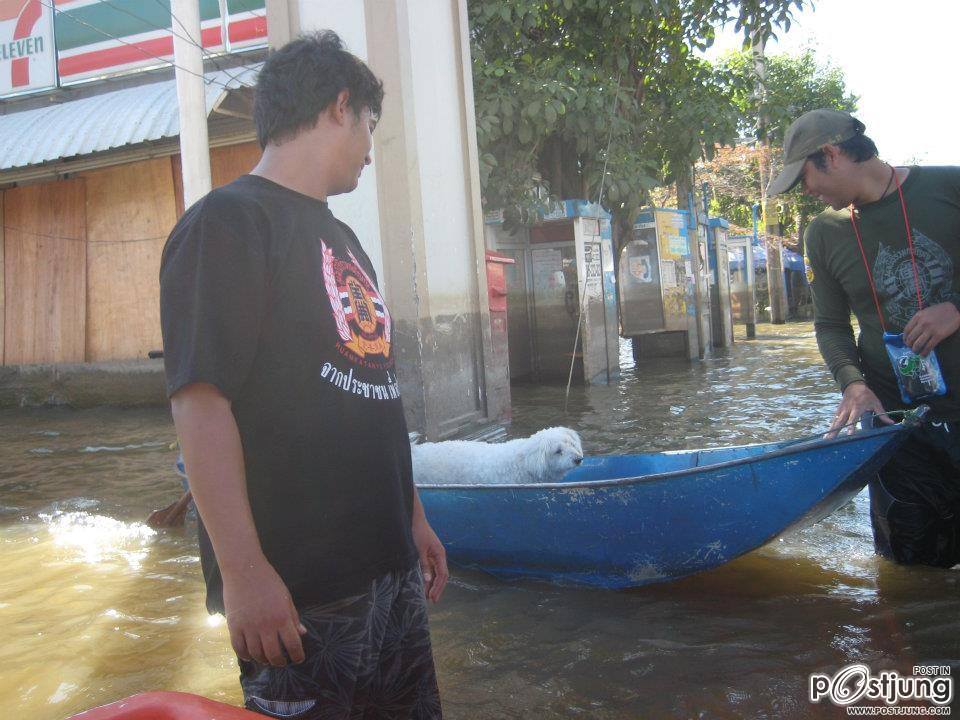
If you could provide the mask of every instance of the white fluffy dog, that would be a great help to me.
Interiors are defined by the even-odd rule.
[[[576,432],[566,427],[552,427],[540,431],[529,437],[500,443],[489,443],[474,441],[450,441],[412,445],[413,475],[416,484],[514,484],[556,482],[567,472],[580,464],[583,458],[581,440]]]

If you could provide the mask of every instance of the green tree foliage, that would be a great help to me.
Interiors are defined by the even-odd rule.
[[[698,177],[707,180],[713,189],[711,211],[738,224],[748,224],[752,205],[760,201],[761,181],[759,171],[761,152],[768,167],[772,163],[775,173],[780,169],[784,134],[792,121],[808,110],[826,107],[853,112],[858,99],[847,91],[844,72],[828,63],[820,63],[810,49],[798,55],[779,54],[766,57],[766,94],[759,93],[753,59],[749,51],[730,53],[718,62],[717,73],[729,81],[728,93],[741,114],[741,135],[749,140],[728,152],[719,152],[701,167]],[[798,237],[808,219],[824,208],[816,199],[795,192],[779,198],[781,234],[788,237]],[[760,125],[761,115],[766,123]],[[752,140],[768,141],[759,144]]]
[[[755,144],[736,144],[736,145],[717,148],[713,157],[710,161],[701,164],[696,168],[697,179],[709,183],[711,197],[710,215],[721,217],[742,228],[751,228],[752,222],[751,207],[760,200],[760,181],[759,177],[760,153],[766,153],[768,164],[771,154],[769,146],[759,146]]]
[[[802,7],[805,0],[470,0],[469,9],[481,175],[485,207],[523,214],[551,196],[596,199],[603,179],[604,206],[626,217],[646,201],[649,189],[672,181],[699,157],[712,154],[715,145],[735,140],[743,118],[730,93],[736,78],[727,68],[715,69],[696,52],[711,45],[717,28],[732,20],[746,34],[766,34],[789,26],[791,10]]]
[[[843,71],[827,62],[819,63],[812,50],[808,49],[798,55],[776,54],[766,57],[765,92],[760,94],[752,56],[749,50],[727,53],[718,64],[718,70],[730,80],[729,94],[744,118],[743,133],[768,141],[773,146],[782,147],[784,134],[792,121],[808,110],[826,107],[849,111],[856,109],[857,98],[847,91]],[[761,133],[759,120],[762,114],[765,119],[765,127]]]

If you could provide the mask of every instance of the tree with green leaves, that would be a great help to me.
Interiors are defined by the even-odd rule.
[[[645,203],[651,188],[685,178],[696,159],[711,155],[715,146],[734,141],[742,125],[742,113],[729,94],[735,78],[727,68],[716,69],[697,52],[712,44],[716,29],[731,21],[747,36],[764,37],[789,26],[792,11],[803,7],[805,0],[470,0],[469,10],[483,199],[487,209],[504,209],[509,220],[521,220],[549,197],[596,199],[603,184],[603,204],[626,224]]]
[[[738,224],[749,225],[751,205],[760,202],[764,180],[760,172],[761,165],[771,169],[781,160],[784,135],[791,122],[808,110],[826,107],[853,112],[858,99],[848,91],[843,71],[831,64],[818,61],[813,51],[809,49],[798,55],[779,54],[766,57],[765,94],[757,92],[754,61],[749,51],[734,52],[723,57],[718,64],[718,72],[729,80],[728,94],[742,115],[741,136],[745,139],[727,152],[721,151],[698,169],[698,176],[708,182],[713,190],[711,211]],[[803,229],[809,219],[824,208],[816,199],[797,193],[780,198],[780,235],[801,240]]]

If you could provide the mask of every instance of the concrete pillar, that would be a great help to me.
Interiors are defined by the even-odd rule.
[[[188,208],[211,190],[211,178],[203,70],[199,0],[172,0],[171,11],[179,20],[180,32],[174,34],[174,55],[180,127],[179,137],[184,201],[184,207]]]
[[[474,425],[506,417],[509,409],[509,368],[492,354],[469,45],[465,0],[288,0],[296,8],[299,33],[329,28],[338,33],[350,51],[365,60],[386,87],[383,111],[374,135],[373,165],[364,172],[356,191],[331,198],[331,211],[354,229],[374,265],[394,323],[393,344],[409,427],[435,440]]]
[[[354,230],[377,271],[379,286],[389,304],[391,288],[384,272],[378,193],[379,164],[376,160],[376,150],[384,137],[379,126],[374,135],[374,163],[362,173],[358,187],[352,192],[331,197],[328,202],[334,215],[345,222]],[[369,62],[364,4],[357,0],[289,0],[290,7],[297,6],[295,11],[298,23],[297,34],[329,29],[337,33],[351,53]],[[386,87],[387,97],[393,92],[392,88]]]
[[[484,402],[487,420],[499,420],[511,417],[511,405],[509,364],[498,357],[493,344],[486,270],[486,245],[479,164],[479,152],[476,127],[476,115],[472,73],[472,61],[467,0],[447,0],[453,9],[455,24],[455,46],[458,52],[458,84],[460,92],[460,103],[462,150],[467,172],[464,178],[464,191],[468,197],[469,221],[472,237],[468,238],[476,270],[474,275],[480,334],[479,360],[483,366]]]
[[[278,49],[300,34],[299,15],[299,7],[297,2],[288,0],[266,0],[266,9],[268,41],[270,49]]]
[[[509,369],[494,362],[491,343],[470,58],[466,0],[365,0],[366,42],[370,67],[384,81],[386,96],[374,146],[383,270],[396,331],[395,346],[410,424],[435,440],[473,425],[502,417],[509,406]]]

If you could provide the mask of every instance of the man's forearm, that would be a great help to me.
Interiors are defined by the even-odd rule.
[[[419,497],[418,490],[414,484],[413,491],[413,501],[412,520],[414,524],[426,521],[425,512]]]
[[[183,451],[190,487],[222,572],[240,571],[264,559],[248,501],[242,447],[238,429],[228,400],[212,386],[196,384],[182,389],[171,399],[173,417]]]
[[[863,375],[860,367],[859,354],[851,325],[824,321],[815,321],[815,327],[816,339],[822,356],[842,391],[853,382],[863,381]]]

